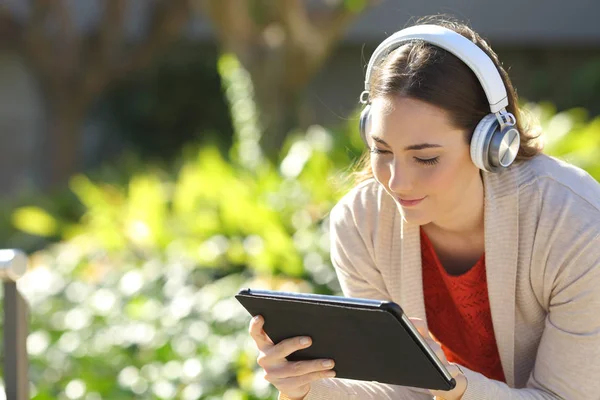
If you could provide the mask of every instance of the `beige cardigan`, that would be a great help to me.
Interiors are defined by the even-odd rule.
[[[498,174],[484,173],[485,201],[485,256],[490,305],[498,349],[507,383],[491,380],[476,372],[463,368],[468,381],[468,387],[463,399],[600,399],[600,185],[583,170],[541,154],[530,161],[521,162]],[[400,304],[408,315],[426,320],[422,283],[419,227],[403,221],[395,202],[375,180],[369,180],[355,187],[331,211],[331,257],[345,296],[392,300]],[[422,391],[393,385],[333,378],[314,382],[305,400],[366,399],[431,399]]]

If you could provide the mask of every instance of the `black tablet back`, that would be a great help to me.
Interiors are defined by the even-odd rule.
[[[279,299],[252,296],[248,291],[241,291],[235,298],[253,315],[262,315],[265,320],[264,330],[275,343],[287,338],[299,336],[310,336],[314,342],[311,347],[297,351],[288,357],[289,361],[329,358],[335,360],[336,377],[393,384],[431,389],[451,390],[455,384],[454,380],[449,382],[428,357],[424,351],[399,320],[399,316],[389,310],[375,306],[348,304],[325,304],[303,299]]]

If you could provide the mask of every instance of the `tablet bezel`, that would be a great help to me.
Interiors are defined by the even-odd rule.
[[[280,299],[300,301],[305,301],[318,304],[329,305],[333,305],[386,311],[394,317],[401,325],[409,335],[421,349],[432,364],[443,377],[451,390],[455,387],[456,382],[443,364],[412,323],[409,318],[398,304],[392,301],[378,300],[369,299],[307,293],[301,293],[244,288],[240,290],[236,296],[251,296],[269,299]]]

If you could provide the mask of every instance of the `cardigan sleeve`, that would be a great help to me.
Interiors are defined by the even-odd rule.
[[[355,215],[348,205],[339,202],[332,210],[330,216],[331,259],[345,296],[376,299],[389,299],[390,297],[385,288],[382,277],[375,266],[369,232],[359,231],[356,224],[357,218],[364,224],[367,220],[365,216]],[[342,400],[355,399],[366,400],[370,399],[385,400],[429,400],[433,398],[428,390],[372,382],[333,378],[329,378],[313,382],[309,392],[304,400]],[[286,399],[281,395],[279,399]]]
[[[574,252],[572,247],[557,250],[566,254],[564,264],[557,268],[558,272],[546,274],[552,275],[549,308],[534,367],[525,388],[514,390],[503,383],[489,379],[480,374],[463,368],[469,384],[462,400],[481,399],[600,399],[600,319],[600,233],[590,240],[582,239],[587,243]]]

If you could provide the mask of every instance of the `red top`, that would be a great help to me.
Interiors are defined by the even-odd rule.
[[[456,363],[469,369],[481,373],[491,379],[505,382],[492,324],[487,285],[484,256],[466,273],[456,276],[448,274],[441,264],[429,239],[421,228],[421,244],[424,296],[428,327],[433,336],[439,341],[448,361]]]

